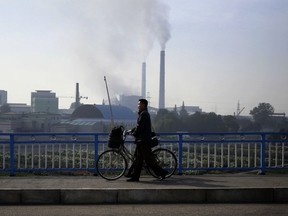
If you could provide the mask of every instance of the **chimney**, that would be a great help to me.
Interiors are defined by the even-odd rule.
[[[159,109],[164,109],[165,107],[165,52],[163,49],[160,53],[160,77],[159,94]]]
[[[80,98],[79,87],[79,83],[76,83],[76,90],[75,105],[75,109],[77,109],[80,105]]]
[[[146,96],[146,62],[143,62],[142,65],[142,85],[141,94],[142,98],[144,98],[145,100]]]

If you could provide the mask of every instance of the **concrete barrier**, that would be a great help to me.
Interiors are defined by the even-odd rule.
[[[0,191],[0,203],[1,205],[10,204],[20,204],[21,202],[21,190],[17,189],[3,189],[1,190]]]
[[[274,199],[276,203],[288,203],[288,188],[275,188],[274,191]]]
[[[207,199],[207,203],[273,203],[274,201],[273,190],[275,189],[269,188],[246,188],[242,189],[236,188],[238,189],[216,189],[206,190]]]
[[[124,204],[125,203],[150,203],[154,204],[159,203],[204,203],[205,201],[205,190],[193,189],[144,189],[146,190],[140,189],[121,189],[123,190],[119,190],[118,201],[118,203]]]
[[[59,189],[27,189],[21,191],[21,204],[59,204],[61,200],[60,191]]]
[[[118,198],[117,200],[118,194],[118,190],[116,189],[65,189],[61,190],[61,204],[109,204],[118,203]]]
[[[0,190],[0,205],[15,204],[79,204],[143,204],[170,203],[288,203],[288,188],[235,188],[193,189],[122,189],[103,189],[4,189]]]

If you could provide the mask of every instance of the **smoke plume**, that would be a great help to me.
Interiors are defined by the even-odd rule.
[[[169,9],[168,6],[159,1],[154,1],[155,5],[154,4],[153,10],[151,10],[153,14],[150,15],[152,15],[150,18],[150,25],[152,30],[160,45],[162,50],[165,50],[166,44],[167,42],[170,38],[171,37],[170,32],[170,25],[168,17],[168,13]]]
[[[141,47],[143,55],[143,60],[145,60],[153,46],[154,41],[157,40],[159,43],[162,50],[164,50],[167,42],[171,38],[170,32],[169,13],[168,15],[169,10],[168,6],[160,1],[156,0],[148,0],[143,2],[142,17],[142,32],[140,33],[141,37],[142,45]]]
[[[86,77],[84,85],[89,86],[95,92],[105,95],[103,77],[106,76],[113,94],[139,94],[141,82],[137,82],[137,78],[129,76],[134,70],[135,76],[139,76],[139,81],[141,73],[139,66],[148,56],[156,40],[160,44],[162,51],[170,37],[170,26],[168,17],[169,7],[159,0],[111,0],[99,1],[91,0],[83,1],[69,0],[62,11],[66,20],[65,25],[70,31],[63,33],[65,37],[64,43],[74,54],[78,59],[78,61],[73,61],[76,67],[81,73],[81,77]],[[138,75],[135,71],[139,72]]]

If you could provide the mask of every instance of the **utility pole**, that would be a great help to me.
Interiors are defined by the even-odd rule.
[[[114,119],[112,109],[110,98],[108,87],[107,83],[106,76],[104,76],[104,80],[106,87],[107,94],[108,96],[108,100],[110,109],[111,119],[111,123],[113,129],[114,126]]]

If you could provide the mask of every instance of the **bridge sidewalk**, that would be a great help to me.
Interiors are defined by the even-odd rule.
[[[288,174],[282,174],[263,175],[249,174],[233,174],[190,175],[174,176],[163,181],[156,180],[151,177],[142,177],[139,182],[126,182],[126,178],[122,177],[121,179],[114,181],[106,181],[100,177],[88,176],[48,176],[10,177],[0,177],[0,205],[13,204],[105,204],[109,203],[114,204],[119,203],[288,203]]]

